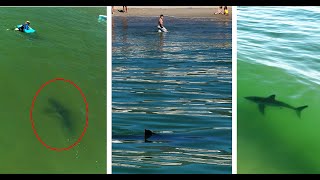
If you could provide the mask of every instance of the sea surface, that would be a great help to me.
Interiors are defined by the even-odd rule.
[[[231,21],[216,21],[206,18],[182,18],[166,16],[164,21],[169,33],[157,33],[157,17],[113,17],[113,55],[112,64],[113,76],[112,103],[113,113],[112,117],[113,151],[112,159],[113,163],[112,173],[119,173],[223,173],[227,174],[231,173],[231,123],[231,100],[232,72]],[[155,134],[145,142],[144,129],[152,130]]]
[[[0,132],[0,173],[106,173],[106,22],[98,22],[98,14],[106,14],[106,8],[46,7],[0,7],[0,19],[0,50],[0,117],[1,121]],[[52,148],[67,148],[77,141],[84,130],[86,119],[86,107],[83,97],[78,89],[71,83],[60,80],[49,83],[39,91],[40,87],[50,80],[60,78],[71,81],[82,91],[88,104],[88,126],[84,135],[79,144],[66,151],[55,151],[45,147],[37,138],[31,124],[30,115],[32,115],[34,126],[39,137],[46,145]],[[28,20],[32,23],[29,25],[37,31],[33,34],[27,34],[12,30],[17,25],[23,23]],[[34,103],[32,114],[30,112],[34,99]]]
[[[318,142],[320,138],[320,114],[319,110],[320,104],[320,56],[319,52],[320,32],[320,7],[238,7],[238,27],[237,34],[238,38],[237,85],[237,103],[238,145],[237,149],[238,165],[238,173],[320,173],[320,146]],[[257,104],[246,100],[245,96],[256,96],[267,97],[274,94],[276,99],[296,107],[307,105],[309,106],[301,112],[301,117],[292,109],[266,106],[264,115],[260,113]]]

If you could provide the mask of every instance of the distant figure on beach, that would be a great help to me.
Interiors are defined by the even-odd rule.
[[[228,16],[228,11],[227,6],[224,6],[224,15]]]
[[[24,29],[28,30],[29,29],[30,21],[26,21],[25,24],[24,24],[18,28],[14,29],[22,32],[24,32]]]
[[[163,18],[164,20],[164,16],[161,14],[158,21],[158,26],[157,26],[158,28],[158,32],[167,32],[167,30],[164,26],[164,22]]]
[[[123,6],[123,9],[122,10],[118,10],[118,12],[127,13],[128,11],[128,10],[127,6]]]
[[[218,11],[213,14],[222,14],[223,12],[223,6],[219,6],[218,9]]]
[[[127,13],[128,11],[128,10],[127,6],[123,6],[123,12]]]

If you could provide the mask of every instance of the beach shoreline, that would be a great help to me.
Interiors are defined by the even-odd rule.
[[[134,17],[132,16],[151,17],[157,17],[161,14],[165,15],[164,16],[188,18],[211,18],[218,21],[231,21],[232,19],[232,6],[228,6],[229,15],[228,16],[221,14],[215,14],[213,13],[217,12],[219,6],[128,6],[128,13],[118,12],[123,9],[122,6],[114,6],[114,11],[113,15],[114,17],[121,16]]]

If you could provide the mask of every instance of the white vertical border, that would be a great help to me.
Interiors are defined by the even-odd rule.
[[[106,8],[107,14],[107,18],[106,41],[106,47],[107,51],[106,60],[106,66],[107,94],[107,105],[106,114],[107,128],[106,127],[107,144],[106,142],[107,148],[106,154],[107,161],[106,159],[107,174],[111,174],[112,172],[112,21],[111,6],[107,6]]]
[[[232,174],[237,174],[237,6],[233,6],[232,9]]]

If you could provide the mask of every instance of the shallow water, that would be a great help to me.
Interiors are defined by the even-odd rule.
[[[319,153],[320,147],[317,142],[320,137],[318,128],[320,124],[318,111],[320,95],[318,91],[320,87],[320,58],[318,44],[320,40],[319,25],[320,7],[238,7],[238,14],[238,106],[238,173],[319,173],[320,158]],[[260,96],[265,97],[276,94],[276,99],[297,107],[305,105],[310,106],[302,111],[300,119],[293,109],[275,107],[266,107],[264,116],[260,113],[256,104],[245,99],[244,96]]]
[[[0,141],[1,145],[0,152],[0,173],[106,173],[106,123],[105,119],[106,97],[106,23],[98,22],[98,15],[107,13],[105,8],[23,8],[8,8],[0,7],[1,20],[0,30],[1,48],[0,59],[0,75],[1,83],[0,94],[1,98],[0,105],[0,116],[3,122],[0,128]],[[78,86],[86,97],[89,106],[89,125],[81,142],[73,148],[67,151],[57,152],[48,149],[39,142],[32,129],[30,118],[30,112],[32,101],[38,90],[43,84],[54,78],[62,78],[70,80]],[[56,81],[47,85],[41,90],[36,98],[32,115],[38,135],[49,147],[64,148],[69,146],[76,141],[83,131],[85,124],[85,104],[82,95],[72,84],[61,81]],[[27,34],[11,30],[15,26],[27,20],[31,21],[31,27],[37,31],[33,34]]]
[[[231,26],[231,22],[219,22],[204,18],[196,18],[192,19],[169,17],[165,17],[165,25],[169,33],[158,33],[156,27],[157,17],[113,17],[113,105],[113,173],[231,173]],[[144,129],[150,129],[158,134],[150,139],[150,143],[144,143]]]

